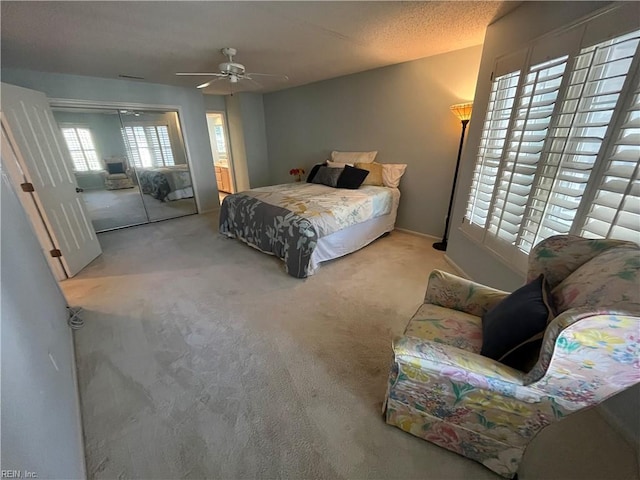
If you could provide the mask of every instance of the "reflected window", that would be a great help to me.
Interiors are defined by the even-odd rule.
[[[144,168],[166,166],[171,166],[175,165],[169,134],[167,125],[159,125],[157,126],[127,126],[122,129],[123,136],[132,163],[135,167]]]
[[[80,172],[95,171],[99,171],[103,169],[102,165],[98,157],[97,153],[91,132],[88,128],[76,127],[63,127],[61,129],[72,158],[74,170]]]

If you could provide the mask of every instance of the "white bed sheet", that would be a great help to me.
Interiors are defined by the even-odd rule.
[[[309,267],[309,275],[314,274],[318,269],[320,263],[341,257],[354,252],[364,247],[378,238],[385,233],[391,231],[395,228],[395,224],[400,197],[400,191],[396,188],[389,188],[392,192],[393,200],[390,213],[351,226],[326,236],[320,238],[311,257]]]

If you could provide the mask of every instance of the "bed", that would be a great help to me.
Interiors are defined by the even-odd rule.
[[[292,183],[254,189],[227,196],[222,203],[219,224],[221,234],[231,238],[236,238],[261,251],[276,256],[284,261],[286,271],[294,277],[304,278],[315,273],[321,262],[337,258],[358,250],[394,228],[400,196],[399,189],[380,186],[363,186],[355,190],[333,188],[328,186],[309,183]]]
[[[137,171],[140,187],[143,193],[150,195],[163,202],[193,197],[193,189],[188,165],[177,165],[175,166],[144,168],[138,168]]]

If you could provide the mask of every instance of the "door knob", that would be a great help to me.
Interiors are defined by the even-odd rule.
[[[85,190],[82,188],[76,187],[75,189],[76,193],[81,193]]]

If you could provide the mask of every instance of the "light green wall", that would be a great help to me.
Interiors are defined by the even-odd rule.
[[[332,150],[379,150],[377,161],[384,163],[405,163],[409,166],[400,184],[401,196],[397,226],[438,237],[442,235],[451,189],[462,124],[450,112],[450,105],[472,99],[481,55],[481,47],[477,46],[444,54],[264,95],[264,102],[271,183],[290,182],[289,169],[296,167],[310,169],[313,164],[326,160]]]

